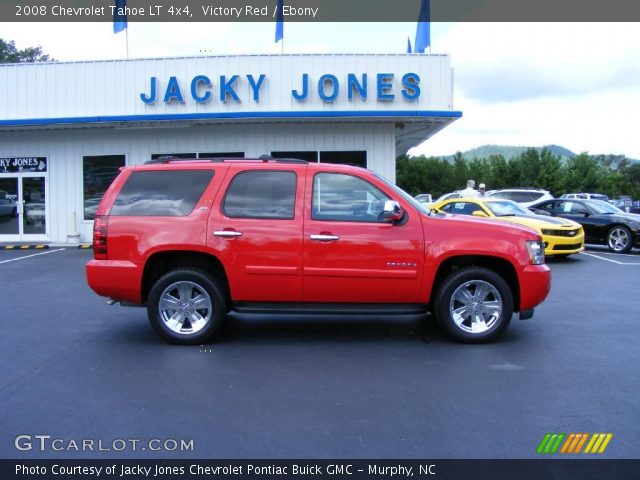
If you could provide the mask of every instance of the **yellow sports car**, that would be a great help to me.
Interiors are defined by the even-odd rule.
[[[538,232],[543,238],[545,246],[545,255],[567,256],[584,250],[584,232],[582,226],[574,221],[562,218],[534,214],[520,205],[510,200],[486,198],[459,198],[444,200],[433,204],[431,208],[443,212],[453,214],[471,215],[515,223],[529,227]]]

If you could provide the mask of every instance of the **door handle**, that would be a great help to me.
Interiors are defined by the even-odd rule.
[[[312,234],[308,237],[312,240],[326,242],[339,240],[340,237],[338,235],[324,234]]]
[[[231,238],[234,237],[238,237],[242,235],[242,233],[240,232],[235,231],[231,230],[224,230],[220,231],[214,231],[213,234],[214,236]]]

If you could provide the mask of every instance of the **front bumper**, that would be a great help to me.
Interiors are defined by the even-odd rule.
[[[520,299],[519,311],[524,312],[531,310],[545,300],[550,290],[551,284],[551,270],[546,264],[541,265],[528,265],[522,268],[519,273]]]

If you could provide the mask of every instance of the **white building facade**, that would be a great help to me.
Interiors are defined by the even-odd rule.
[[[373,169],[395,182],[395,159],[462,115],[453,109],[452,69],[447,55],[295,55],[204,57],[7,65],[0,67],[0,242],[91,242],[93,218],[98,201],[121,166],[139,164],[166,154],[181,157],[256,157],[268,155],[334,163],[349,163]]]

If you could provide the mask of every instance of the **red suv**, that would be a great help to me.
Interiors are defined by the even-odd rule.
[[[98,294],[126,304],[146,305],[151,324],[158,334],[172,343],[197,344],[213,336],[229,311],[254,312],[404,314],[431,311],[443,330],[460,342],[475,343],[490,341],[505,331],[515,310],[521,319],[533,316],[533,308],[544,300],[550,288],[550,270],[544,263],[544,246],[538,234],[524,227],[462,216],[429,213],[416,200],[375,172],[357,167],[282,159],[165,159],[123,168],[104,196],[96,212],[93,243],[94,257],[86,266],[89,285]]]

